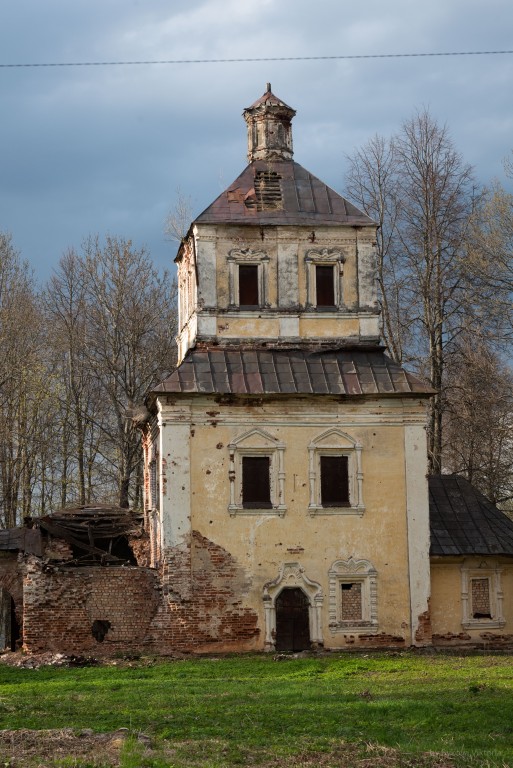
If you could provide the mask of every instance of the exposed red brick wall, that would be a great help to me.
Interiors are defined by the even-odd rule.
[[[150,537],[148,533],[144,533],[140,535],[128,537],[128,543],[133,553],[139,567],[149,568],[151,564]]]
[[[44,549],[44,558],[51,560],[62,561],[72,559],[73,555],[72,547],[69,543],[62,539],[56,538],[50,536],[45,542]]]
[[[163,598],[151,629],[151,639],[154,645],[162,650],[207,650],[214,647],[218,649],[247,650],[253,647],[260,631],[257,625],[258,617],[255,612],[243,606],[243,597],[249,587],[244,573],[231,554],[197,532],[193,532],[191,541],[180,548],[167,551],[162,575],[163,585]]]
[[[475,616],[479,614],[483,616],[491,616],[490,597],[490,583],[488,578],[471,578],[470,582],[471,586],[471,595],[472,615]]]
[[[509,650],[513,649],[513,635],[509,634],[495,633],[490,631],[481,633],[477,636],[473,636],[466,632],[455,634],[449,632],[445,634],[432,634],[433,645],[437,647],[462,647],[462,646],[487,650]]]
[[[155,571],[134,567],[112,568],[100,567],[60,569],[44,565],[36,557],[29,557],[26,562],[24,570],[24,647],[31,652],[47,650],[78,653],[110,653],[144,646],[149,625],[157,609],[159,594]],[[109,622],[110,627],[103,642],[99,643],[93,635],[92,628],[95,621]]]
[[[360,581],[353,583],[341,583],[341,617],[342,621],[362,621],[362,585]]]
[[[177,651],[220,649],[246,650],[252,647],[259,634],[256,613],[243,606],[242,600],[248,586],[244,573],[233,557],[222,548],[195,532],[190,541],[182,547],[168,552],[165,565],[160,572],[140,567],[92,567],[82,568],[51,565],[34,556],[26,557],[24,563],[24,648],[30,652],[53,651],[99,655],[145,649],[163,653]],[[96,639],[94,621],[107,629],[102,643]]]
[[[419,623],[415,635],[416,643],[431,644],[432,636],[432,632],[430,610],[428,601],[428,610],[425,612],[419,615],[418,619]]]
[[[401,636],[397,636],[389,634],[383,632],[379,634],[362,634],[357,637],[358,643],[361,646],[376,647],[386,647],[405,646],[405,639]]]

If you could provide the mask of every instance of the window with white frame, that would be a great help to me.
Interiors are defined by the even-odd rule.
[[[485,627],[490,628],[501,628],[506,624],[503,614],[503,595],[501,583],[502,570],[494,560],[472,558],[464,561],[461,571],[462,577],[462,625],[468,629]]]
[[[337,309],[343,306],[343,273],[345,257],[340,249],[310,249],[307,253],[305,258],[307,282],[307,305],[312,308]]]
[[[309,443],[309,511],[310,515],[329,514],[357,514],[362,515],[365,509],[363,498],[362,446],[340,429],[334,428],[323,433]]]
[[[329,573],[329,626],[332,633],[362,630],[367,633],[378,632],[377,598],[377,573],[372,564],[366,560],[356,560],[351,557],[347,560],[337,560],[331,567]]]
[[[249,309],[257,309],[267,306],[268,267],[269,259],[268,255],[262,251],[254,251],[250,249],[232,249],[227,257],[229,272],[229,296],[230,306]]]
[[[229,468],[230,498],[228,509],[231,516],[249,514],[272,514],[283,516],[286,510],[284,499],[285,472],[284,467],[284,444],[277,440],[264,430],[254,429],[241,435],[228,446],[230,462]]]
[[[159,491],[158,456],[156,453],[149,464],[149,507],[153,509],[159,509]]]

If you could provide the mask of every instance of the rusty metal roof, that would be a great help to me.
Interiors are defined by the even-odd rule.
[[[182,363],[171,375],[155,388],[154,392],[241,394],[318,394],[347,396],[378,395],[428,395],[434,392],[426,383],[403,369],[385,354],[382,348],[321,350],[305,349],[249,349],[212,347],[207,349],[197,348],[190,352]]]
[[[429,478],[429,498],[431,541],[431,555],[453,556],[464,555],[513,555],[513,522],[491,502],[464,478],[457,475],[438,475]]]
[[[197,217],[194,223],[217,223],[267,225],[334,226],[344,224],[355,226],[376,226],[372,220],[344,198],[297,163],[291,160],[276,161],[256,160],[246,167],[242,173],[206,210]],[[267,173],[278,174],[281,193],[281,203],[270,210],[261,210],[257,204],[257,194],[255,190],[255,182],[257,175]]]
[[[295,114],[295,110],[286,104],[280,99],[273,94],[271,88],[271,84],[267,82],[266,92],[259,98],[249,107],[245,111],[251,110],[256,108],[262,105],[271,106],[281,107],[285,108],[289,110]]]
[[[9,551],[22,551],[39,556],[42,556],[42,548],[41,531],[37,528],[18,527],[0,530],[0,550]]]

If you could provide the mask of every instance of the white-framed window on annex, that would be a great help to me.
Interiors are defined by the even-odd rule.
[[[268,300],[268,269],[269,257],[264,251],[254,251],[250,249],[232,249],[227,257],[229,272],[229,298],[230,306],[245,309],[258,309],[267,306]]]
[[[311,515],[328,514],[357,514],[362,515],[365,509],[363,495],[362,446],[340,429],[333,428],[322,433],[309,444],[309,492],[310,496],[308,510]]]
[[[307,283],[307,305],[312,308],[331,309],[335,310],[343,306],[343,275],[345,258],[340,249],[310,249],[307,253],[305,259]]]
[[[334,562],[329,572],[329,623],[330,631],[334,633],[362,630],[367,633],[374,633],[378,631],[377,599],[377,573],[370,561],[350,559]]]
[[[462,624],[465,629],[480,628],[501,628],[505,626],[505,620],[503,616],[503,595],[501,581],[502,570],[495,561],[472,558],[464,561],[461,569],[462,581]]]
[[[284,467],[284,444],[262,429],[253,429],[241,435],[228,446],[230,462],[229,466],[230,498],[228,509],[230,515],[272,514],[283,516],[286,510],[284,499],[285,472]]]

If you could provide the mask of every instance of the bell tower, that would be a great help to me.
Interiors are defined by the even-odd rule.
[[[247,347],[366,346],[379,344],[379,306],[377,301],[375,251],[376,223],[295,161],[293,157],[292,122],[296,111],[274,95],[268,82],[266,92],[242,113],[247,126],[249,164],[224,192],[196,218],[177,255],[179,292],[178,361],[184,360],[189,351],[197,347]]]
[[[244,110],[243,114],[248,130],[248,163],[257,160],[291,160],[293,155],[292,134],[291,121],[297,112],[275,96],[271,90],[271,84],[267,82],[267,88],[262,97],[249,107]]]

